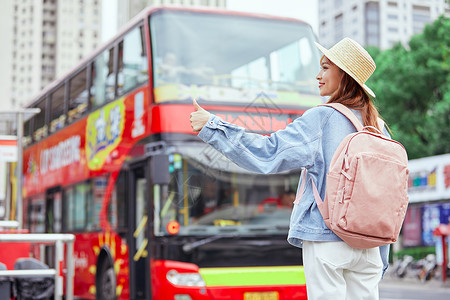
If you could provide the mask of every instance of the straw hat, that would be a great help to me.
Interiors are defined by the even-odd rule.
[[[324,55],[341,69],[352,77],[367,93],[373,97],[375,97],[374,93],[365,83],[375,70],[376,66],[372,58],[364,48],[355,41],[349,38],[344,38],[328,50],[319,44],[315,42],[316,45]]]

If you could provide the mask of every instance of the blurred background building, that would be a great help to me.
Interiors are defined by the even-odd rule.
[[[74,66],[101,43],[111,37],[129,20],[146,7],[152,5],[173,5],[219,7],[225,8],[227,0],[77,0],[5,0],[0,2],[0,17],[1,21],[0,34],[4,45],[0,50],[0,86],[4,99],[0,105],[0,109],[7,109],[20,107],[26,104],[32,96],[57,77],[62,75]]]
[[[67,1],[45,0],[34,1],[30,0],[10,0],[1,2],[1,18],[6,25],[1,28],[2,41],[12,46],[2,50],[1,69],[7,71],[8,75],[1,83],[1,90],[9,101],[2,104],[2,108],[16,108],[26,104],[32,96],[62,73],[66,71],[98,45],[100,27],[101,1],[93,0]]]
[[[55,79],[71,69],[81,60],[103,42],[110,38],[129,20],[146,7],[152,5],[173,5],[215,7],[226,8],[226,0],[0,0],[0,35],[3,45],[0,49],[0,89],[2,96],[0,103],[0,111],[14,110],[23,107],[43,88]],[[3,217],[2,203],[6,196],[5,180],[6,174],[6,162],[0,162],[0,217]],[[11,122],[3,122],[0,114],[0,135],[11,131]]]
[[[440,15],[445,14],[450,16],[450,5],[444,0],[342,0],[319,0],[319,10],[318,14],[319,22],[319,40],[324,46],[328,47],[333,45],[344,37],[349,37],[366,46],[374,46],[384,49],[392,47],[394,43],[399,41],[406,46],[411,36],[422,31],[425,25],[431,23]]]

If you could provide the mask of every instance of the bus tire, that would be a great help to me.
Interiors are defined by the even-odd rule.
[[[101,300],[117,300],[116,293],[116,289],[117,285],[116,276],[113,265],[110,259],[106,258],[103,261],[99,269],[99,275],[97,283],[96,292],[96,299]]]

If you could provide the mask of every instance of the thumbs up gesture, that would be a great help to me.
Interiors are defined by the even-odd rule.
[[[195,111],[190,114],[191,128],[192,126],[193,132],[198,132],[201,130],[208,120],[210,116],[210,113],[199,106],[195,99],[193,101],[193,106],[194,104]]]

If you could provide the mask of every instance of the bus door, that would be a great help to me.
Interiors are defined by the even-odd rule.
[[[150,274],[149,235],[149,227],[151,221],[149,211],[151,209],[149,197],[148,161],[146,161],[130,166],[129,173],[129,181],[128,185],[129,211],[128,221],[129,235],[129,269],[130,299],[151,299]]]
[[[45,223],[46,233],[60,233],[62,230],[62,191],[61,187],[58,187],[47,190],[46,195],[46,216]]]
[[[61,233],[62,229],[62,191],[61,187],[57,187],[46,190],[45,211],[45,233]],[[51,268],[55,268],[54,263],[55,251],[54,246],[46,246],[45,255],[45,261]]]
[[[129,269],[130,299],[152,299],[151,274],[151,259],[154,247],[154,231],[153,216],[154,212],[152,195],[154,186],[167,185],[170,179],[169,170],[169,160],[168,155],[161,154],[165,149],[160,142],[146,144],[146,151],[147,159],[141,162],[129,166],[128,187],[128,200],[129,198],[128,223],[129,257]]]

